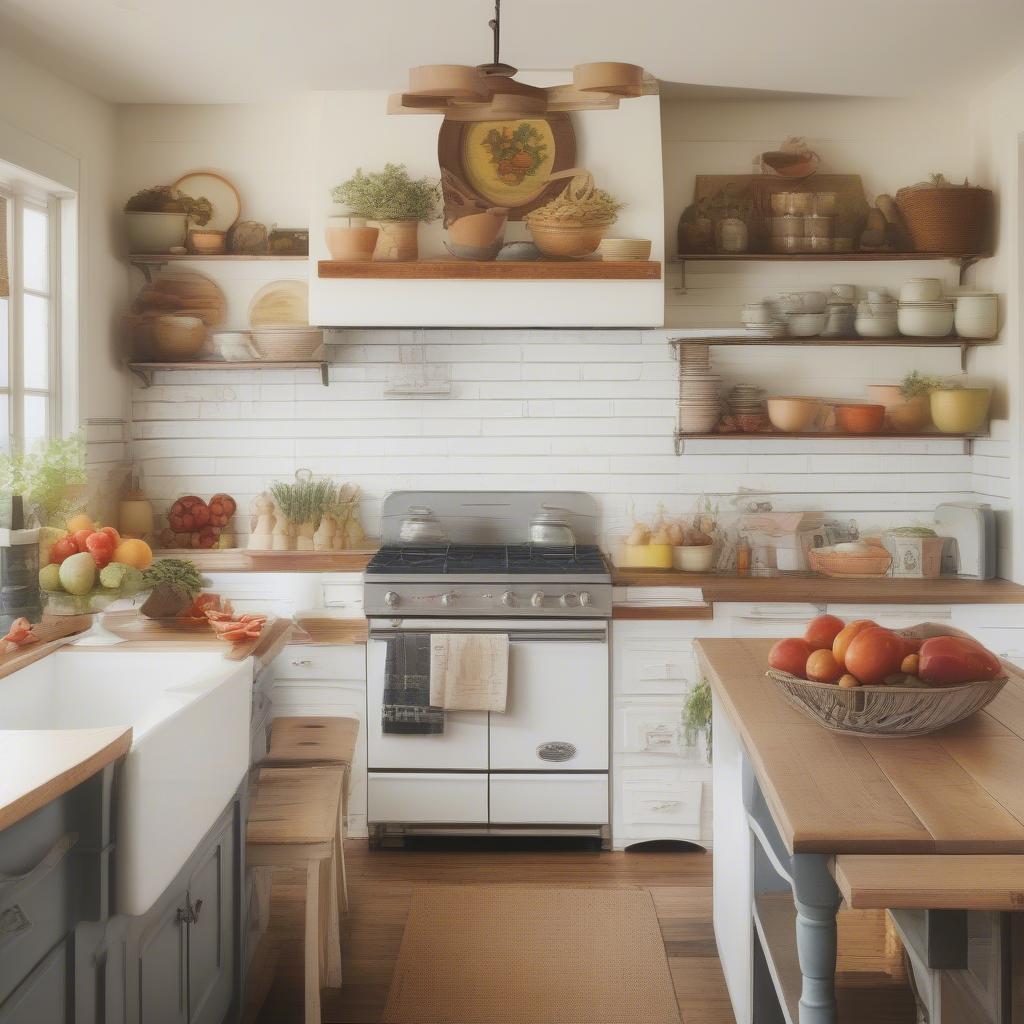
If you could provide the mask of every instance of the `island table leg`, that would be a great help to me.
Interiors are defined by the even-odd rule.
[[[799,1024],[837,1024],[837,1007],[835,993],[835,975],[837,952],[837,931],[836,916],[842,899],[827,867],[827,856],[816,854],[795,854],[792,859],[794,899],[797,913],[796,924],[797,949],[802,978],[802,988],[799,1003]]]

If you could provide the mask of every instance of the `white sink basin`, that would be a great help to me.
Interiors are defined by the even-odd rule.
[[[71,729],[130,724],[134,739],[120,774],[117,808],[115,912],[134,915],[145,913],[169,884],[235,792],[248,768],[252,661],[229,662],[218,652],[127,652],[66,648],[0,680],[0,729]]]

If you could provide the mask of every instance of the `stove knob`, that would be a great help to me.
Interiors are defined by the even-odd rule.
[[[448,607],[454,604],[457,595],[451,591],[441,596],[441,602],[443,606]]]
[[[515,606],[516,602],[516,595],[512,592],[504,592],[501,597],[501,601],[503,605],[511,607]]]
[[[543,606],[545,594],[541,591],[536,591],[531,598],[531,605],[534,607],[539,608]]]
[[[563,607],[571,607],[581,603],[581,602],[577,594],[573,593],[566,593],[561,596],[560,603]]]
[[[384,603],[389,607],[394,607],[398,605],[400,600],[399,595],[393,591],[389,591],[384,596]]]
[[[579,596],[579,602],[582,607],[587,607],[591,606],[592,602],[591,595],[587,592],[582,592]]]

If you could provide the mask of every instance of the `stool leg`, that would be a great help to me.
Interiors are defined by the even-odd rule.
[[[305,910],[304,963],[304,1024],[321,1024],[320,983],[320,951],[318,910],[320,865],[315,861],[308,861],[307,867]]]
[[[320,904],[322,919],[321,923],[324,987],[331,988],[342,988],[342,980],[340,932],[335,884],[336,879],[333,848],[330,860],[326,858],[320,862]]]
[[[344,839],[340,816],[334,844],[334,864],[336,877],[335,881],[337,900],[337,908],[339,916],[344,917],[349,913],[349,902],[347,886],[347,877],[344,850]]]

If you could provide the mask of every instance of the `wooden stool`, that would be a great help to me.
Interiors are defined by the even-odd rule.
[[[350,779],[359,727],[358,719],[340,716],[298,717],[277,717],[271,724],[270,742],[267,755],[259,764],[267,767],[334,766],[342,769],[344,777],[339,814],[339,844],[341,896],[344,913],[348,912],[347,878],[342,841],[347,820]]]
[[[321,1024],[320,987],[341,987],[340,913],[343,882],[339,807],[345,774],[339,766],[260,768],[250,808],[246,837],[246,856],[248,865],[278,869],[299,869],[305,872],[304,988],[305,1024]]]

